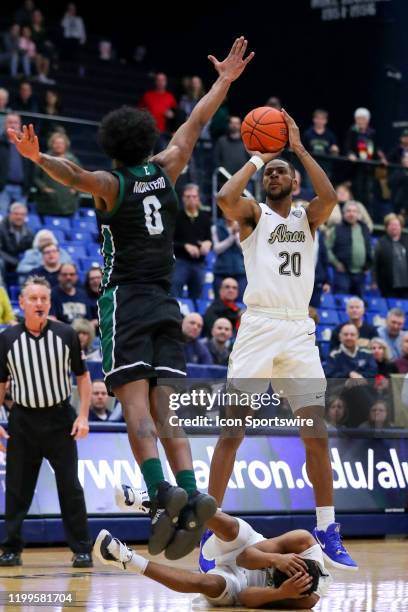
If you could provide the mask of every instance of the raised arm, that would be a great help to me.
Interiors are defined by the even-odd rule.
[[[24,125],[21,134],[13,129],[8,129],[8,134],[14,144],[21,155],[29,159],[41,168],[56,181],[68,187],[91,194],[103,199],[106,203],[108,209],[113,207],[118,195],[119,185],[118,181],[115,176],[108,172],[102,171],[88,172],[76,164],[64,158],[51,156],[40,152],[38,138],[35,133],[33,125],[31,123],[28,127]]]
[[[185,123],[177,130],[166,149],[155,156],[153,160],[164,168],[171,180],[175,182],[189,160],[195,145],[200,136],[202,130],[215,113],[225,98],[232,82],[237,79],[254,56],[253,51],[244,59],[248,42],[242,37],[236,39],[227,58],[221,62],[211,55],[207,57],[213,64],[219,76],[209,91],[198,103]]]
[[[320,225],[326,222],[334,208],[337,202],[337,197],[334,189],[327,175],[320,166],[307,151],[301,142],[299,129],[294,120],[285,110],[282,110],[288,129],[290,147],[300,160],[306,171],[310,179],[315,192],[317,195],[310,203],[307,209],[307,214],[311,230],[314,231]]]

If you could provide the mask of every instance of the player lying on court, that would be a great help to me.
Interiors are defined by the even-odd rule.
[[[293,530],[274,538],[266,539],[243,520],[230,516],[220,511],[206,523],[214,534],[204,543],[203,552],[207,561],[212,563],[212,567],[206,574],[175,568],[149,561],[104,530],[99,533],[95,542],[93,553],[102,563],[146,576],[175,591],[185,593],[202,593],[212,606],[233,606],[239,604],[249,608],[268,606],[292,609],[312,608],[326,592],[331,581],[331,576],[325,569],[321,548],[306,530]],[[137,510],[143,511],[140,497],[131,489],[131,495],[137,495],[133,507],[138,506]]]
[[[21,154],[31,160],[57,181],[76,190],[92,194],[103,239],[104,273],[98,302],[105,382],[121,403],[127,426],[130,445],[148,488],[151,501],[152,532],[149,541],[149,553],[157,554],[164,550],[167,558],[174,559],[185,555],[199,543],[205,520],[216,512],[216,504],[213,498],[198,492],[192,462],[190,445],[182,429],[173,428],[172,435],[161,435],[161,428],[168,412],[169,378],[185,378],[186,372],[179,304],[169,294],[174,261],[173,240],[178,203],[173,185],[189,161],[194,147],[203,129],[225,98],[232,82],[238,78],[254,55],[250,53],[246,58],[247,41],[242,37],[236,39],[227,58],[222,63],[213,56],[208,56],[219,76],[209,91],[197,104],[188,119],[176,132],[165,150],[151,157],[158,134],[153,118],[147,111],[126,107],[110,112],[102,121],[99,136],[102,147],[111,159],[114,170],[89,172],[68,160],[42,154],[32,125],[23,127],[22,134],[9,129],[8,134]],[[178,486],[171,486],[165,480],[157,445],[157,437],[161,437],[164,449]]]
[[[290,147],[304,167],[317,194],[307,207],[293,206],[292,194],[297,185],[294,167],[276,153],[249,152],[254,156],[224,184],[217,197],[217,202],[226,217],[239,223],[240,237],[248,283],[243,300],[247,308],[241,319],[241,323],[230,358],[227,377],[231,386],[245,392],[249,384],[259,392],[266,391],[271,381],[274,389],[287,398],[297,417],[313,419],[313,427],[302,427],[300,432],[305,446],[307,474],[313,486],[316,504],[317,525],[314,534],[324,553],[326,562],[340,569],[357,570],[357,565],[347,552],[341,541],[339,524],[335,522],[333,480],[324,415],[326,382],[315,340],[315,322],[309,317],[308,308],[314,285],[315,259],[314,236],[316,229],[328,219],[337,201],[336,194],[327,175],[302,145],[298,127],[293,119],[284,110],[282,120],[286,121]],[[220,508],[233,469],[237,450],[244,436],[244,429],[236,428],[234,432],[228,431],[221,434],[214,451],[210,470],[209,493],[216,498]],[[263,184],[266,195],[266,203],[259,203],[253,199],[242,197],[243,192],[257,170],[265,165]],[[229,408],[229,416],[233,417],[237,408]]]

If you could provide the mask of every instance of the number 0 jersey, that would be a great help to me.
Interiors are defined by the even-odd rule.
[[[173,240],[178,203],[177,194],[165,173],[157,164],[147,163],[143,165],[116,169],[112,172],[119,179],[119,196],[114,208],[111,212],[96,211],[102,237],[102,252],[104,259],[104,271],[101,285],[102,289],[123,284],[153,284],[160,285],[168,291],[171,281],[171,276],[174,263]]]
[[[272,309],[280,309],[301,311],[307,314],[309,304],[313,289],[315,273],[314,250],[314,243],[305,209],[301,207],[293,208],[286,219],[282,217],[272,210],[265,204],[260,204],[262,212],[258,224],[250,236],[241,242],[248,283],[244,296],[244,303],[249,307]]]

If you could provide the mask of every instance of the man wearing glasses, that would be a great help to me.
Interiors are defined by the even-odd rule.
[[[52,290],[51,297],[52,308],[49,315],[60,321],[70,324],[77,318],[84,318],[90,320],[92,318],[88,299],[84,290],[77,287],[78,279],[77,267],[73,264],[63,264],[60,268],[58,276],[58,285]]]

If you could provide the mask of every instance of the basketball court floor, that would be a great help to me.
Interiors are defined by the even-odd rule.
[[[176,593],[148,579],[132,573],[101,565],[96,560],[94,569],[73,570],[70,564],[71,552],[65,548],[29,548],[23,553],[23,567],[0,568],[0,586],[4,603],[4,592],[13,592],[21,595],[29,591],[39,593],[43,592],[70,591],[75,595],[75,601],[69,606],[78,610],[101,612],[127,611],[132,612],[186,612],[190,610],[227,610],[223,608],[211,608],[201,596]],[[347,547],[360,565],[359,572],[347,572],[333,571],[334,581],[327,596],[318,603],[314,610],[321,612],[408,612],[408,541],[396,538],[385,540],[354,540],[347,542]],[[67,605],[52,604],[48,606],[6,605],[2,603],[0,608],[8,611],[44,611],[69,609]],[[173,564],[185,569],[196,569],[199,554],[195,553]],[[145,554],[145,547],[134,546],[141,554]],[[163,556],[154,557],[154,561],[165,562]],[[244,608],[233,608],[238,611]]]

